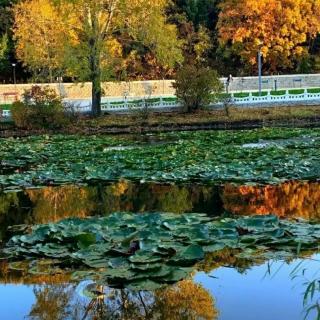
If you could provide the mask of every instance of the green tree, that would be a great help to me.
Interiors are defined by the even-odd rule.
[[[10,73],[11,66],[10,61],[14,55],[14,49],[12,43],[12,34],[11,30],[12,24],[12,15],[10,10],[11,2],[6,0],[0,0],[0,74],[1,72],[0,78],[4,77],[5,75]]]
[[[214,102],[218,100],[218,95],[222,92],[223,88],[223,84],[220,82],[218,74],[215,70],[211,70],[207,68],[202,67],[198,67],[194,65],[186,65],[177,72],[176,79],[174,86],[176,90],[176,95],[182,102],[186,111],[188,112],[192,112],[204,107],[208,106],[210,102]]]

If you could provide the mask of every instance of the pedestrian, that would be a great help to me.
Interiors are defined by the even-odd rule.
[[[227,79],[227,81],[226,88],[227,86],[226,90],[227,88],[227,94],[229,91],[229,87],[231,83],[233,80],[233,78],[231,74],[230,74]]]

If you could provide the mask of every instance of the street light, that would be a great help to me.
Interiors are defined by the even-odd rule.
[[[262,58],[261,47],[260,45],[258,52],[258,65],[259,81],[259,96],[261,96],[262,92]]]
[[[14,85],[16,85],[16,68],[15,70],[16,66],[16,63],[12,63],[13,71],[13,72]]]

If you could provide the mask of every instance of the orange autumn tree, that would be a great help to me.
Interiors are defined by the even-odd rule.
[[[257,64],[257,53],[260,47],[263,56],[265,64],[269,70],[273,72],[288,68],[292,68],[297,61],[308,54],[308,41],[315,38],[320,31],[320,0],[223,0],[220,5],[221,10],[217,27],[218,29],[220,45],[225,48],[231,48],[234,53],[238,54],[247,65],[252,67]]]

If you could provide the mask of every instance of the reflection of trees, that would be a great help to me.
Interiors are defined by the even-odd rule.
[[[177,185],[152,183],[144,184],[137,184],[125,181],[121,181],[104,188],[102,195],[102,202],[107,212],[122,211],[132,211],[136,212],[155,211],[159,211],[179,213],[196,211],[199,212],[218,212],[220,207],[218,189],[210,186],[190,185]]]
[[[220,197],[219,188],[211,186],[191,185],[177,185],[150,183],[142,184],[125,181],[120,181],[107,185],[100,184],[91,187],[63,186],[29,190],[19,193],[0,194],[0,221],[3,231],[8,225],[28,223],[46,223],[70,217],[84,217],[96,214],[105,214],[117,211],[124,211],[143,212],[147,211],[186,212],[204,212],[216,214],[222,211],[222,207],[236,214],[265,214],[274,213],[280,216],[311,218],[320,218],[320,183],[287,182],[277,186],[237,186],[229,184],[224,187]]]
[[[54,222],[71,216],[76,217],[85,217],[93,214],[97,208],[97,192],[96,188],[71,186],[64,186],[60,187],[48,187],[41,189],[26,190],[26,192],[33,206],[33,213],[34,223],[43,223]]]
[[[226,266],[236,268],[239,272],[243,272],[245,270],[249,268],[253,265],[258,264],[264,262],[263,260],[259,259],[240,259],[236,256],[239,252],[239,250],[232,249],[226,248],[226,249],[219,251],[206,254],[205,259],[197,264],[197,270],[202,271],[209,273],[214,270],[219,268],[222,266]]]
[[[72,316],[77,315],[77,308],[72,304],[72,300],[74,293],[74,289],[72,286],[64,285],[58,285],[53,286],[47,285],[37,286],[34,289],[34,293],[36,300],[35,304],[33,305],[28,317],[31,320],[61,320],[70,319]]]
[[[320,219],[320,184],[315,182],[302,182],[293,181],[274,186],[245,186],[225,185],[222,196],[225,209],[236,214],[243,214],[247,215],[252,214],[266,214],[273,213],[285,217],[298,217],[308,219]]]
[[[4,194],[0,194],[0,215],[6,214],[9,211],[10,207],[16,206],[19,204],[19,200],[17,194],[18,193],[6,193]]]
[[[195,283],[191,280],[185,280],[176,284],[154,292],[140,291],[131,291],[127,289],[106,289],[106,294],[102,294],[103,288],[97,285],[91,292],[97,296],[90,300],[80,300],[75,293],[74,286],[65,284],[55,285],[43,285],[34,287],[34,292],[36,300],[28,316],[29,320],[64,320],[68,319],[79,320],[103,320],[107,319],[122,320],[195,320],[199,319],[208,320],[213,320],[217,318],[218,313],[214,306],[214,300],[210,293],[200,285]]]
[[[21,193],[11,192],[13,193],[6,193],[0,194],[0,245],[2,240],[6,240],[7,234],[7,227],[11,225],[21,224],[25,223],[29,223],[29,208],[30,204],[28,198],[21,195]]]
[[[72,217],[85,217],[97,214],[106,214],[117,211],[130,211],[134,212],[161,211],[180,213],[185,212],[205,212],[217,214],[222,207],[220,201],[220,197],[218,193],[218,188],[210,186],[192,185],[177,185],[150,183],[142,184],[125,181],[125,180],[106,185],[98,184],[95,186],[71,186],[47,187],[39,189],[31,189],[15,193],[0,194],[0,238],[1,236],[1,227],[4,231],[9,225],[31,223],[29,224],[56,222],[62,219]]]
[[[218,313],[214,306],[214,302],[213,298],[208,291],[204,289],[201,285],[195,283],[191,280],[184,280],[175,285],[157,293],[156,292],[155,306],[156,314],[159,312],[160,317],[154,318],[164,320],[168,319],[175,320],[194,320],[198,319],[209,320],[217,319]]]
[[[195,283],[191,280],[184,280],[172,286],[153,292],[138,292],[125,289],[121,290],[111,289],[108,292],[108,296],[105,300],[105,308],[100,313],[96,312],[94,313],[87,311],[87,317],[84,319],[105,319],[130,320],[134,319],[139,320],[194,320],[198,319],[209,320],[213,320],[217,318],[218,313],[214,306],[214,300],[210,293],[200,285]],[[92,304],[92,300],[88,307],[90,308]]]

